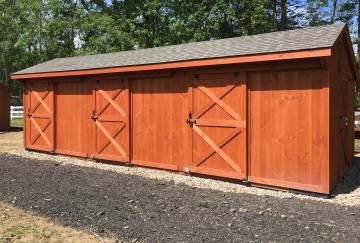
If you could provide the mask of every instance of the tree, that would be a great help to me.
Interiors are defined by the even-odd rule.
[[[7,81],[10,73],[56,57],[64,57],[87,54],[102,53],[183,43],[255,34],[301,27],[327,24],[337,22],[346,22],[350,27],[358,24],[358,28],[351,28],[354,42],[358,47],[358,55],[360,55],[360,26],[359,17],[360,7],[357,0],[334,0],[330,1],[314,0],[242,0],[111,0],[45,0],[0,0],[0,81]],[[18,96],[20,85],[10,82]]]
[[[287,0],[281,0],[281,15],[280,26],[280,30],[286,30],[288,27],[288,23],[287,12],[288,14],[287,7]]]

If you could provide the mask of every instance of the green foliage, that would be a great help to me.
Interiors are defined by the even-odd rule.
[[[355,104],[355,108],[356,110],[360,110],[360,98],[359,93],[356,97]]]
[[[319,25],[342,21],[356,27],[358,0],[341,0],[333,1],[311,0],[176,0],[28,0],[0,0],[0,81],[8,81],[8,76],[13,72],[55,58],[89,54],[104,53],[141,48],[145,48],[206,40],[240,36],[308,26]],[[13,91],[13,96],[19,96],[21,92],[19,82],[8,82]],[[354,30],[353,35],[358,35]]]

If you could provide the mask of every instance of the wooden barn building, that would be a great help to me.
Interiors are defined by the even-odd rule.
[[[6,86],[0,83],[0,131],[7,130],[10,128],[10,104],[11,94],[10,89]]]
[[[12,79],[20,80],[24,85],[25,137],[24,142],[27,149],[116,162],[245,181],[258,185],[302,190],[329,194],[353,159],[354,145],[354,102],[357,73],[354,56],[347,27],[337,24],[226,39],[96,55],[54,59],[12,74]]]

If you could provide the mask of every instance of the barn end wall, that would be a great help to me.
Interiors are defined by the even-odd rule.
[[[238,179],[244,179],[257,184],[325,193],[329,193],[328,98],[328,83],[319,58],[295,60],[171,70],[150,72],[29,80],[25,81],[24,97],[26,110],[39,109],[26,119],[25,140],[26,148],[77,156],[127,162],[138,165]],[[39,105],[39,97],[43,97],[48,106]],[[118,103],[109,105],[111,98]],[[37,95],[31,93],[36,90]]]
[[[338,180],[342,178],[347,168],[350,166],[353,159],[354,151],[354,122],[355,118],[354,114],[355,106],[355,97],[356,93],[355,89],[356,83],[356,78],[351,67],[352,63],[349,51],[345,48],[347,47],[344,42],[346,41],[345,37],[340,37],[333,49],[333,56],[328,59],[330,76],[330,159],[331,189],[335,186]]]
[[[0,130],[6,130],[10,128],[10,100],[11,94],[9,89],[0,85]]]

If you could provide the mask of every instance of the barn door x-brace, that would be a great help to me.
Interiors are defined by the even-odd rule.
[[[129,162],[129,129],[128,122],[129,124],[128,109],[128,80],[116,80],[114,81],[105,81],[103,82],[97,81],[95,90],[94,91],[94,99],[95,107],[91,117],[94,122],[95,146],[96,153],[92,157],[99,159],[123,162]]]
[[[49,152],[54,152],[54,89],[52,83],[39,83],[35,84],[30,84],[26,86],[29,92],[29,105],[27,113],[27,119],[29,128],[28,133],[29,139],[27,143],[27,147],[31,149],[48,151]]]
[[[225,77],[207,78],[196,77],[193,81],[193,111],[189,113],[186,122],[193,131],[193,160],[191,166],[185,168],[185,172],[191,172],[238,179],[246,179],[246,77],[246,73],[241,74],[236,73],[229,77],[224,75]]]

